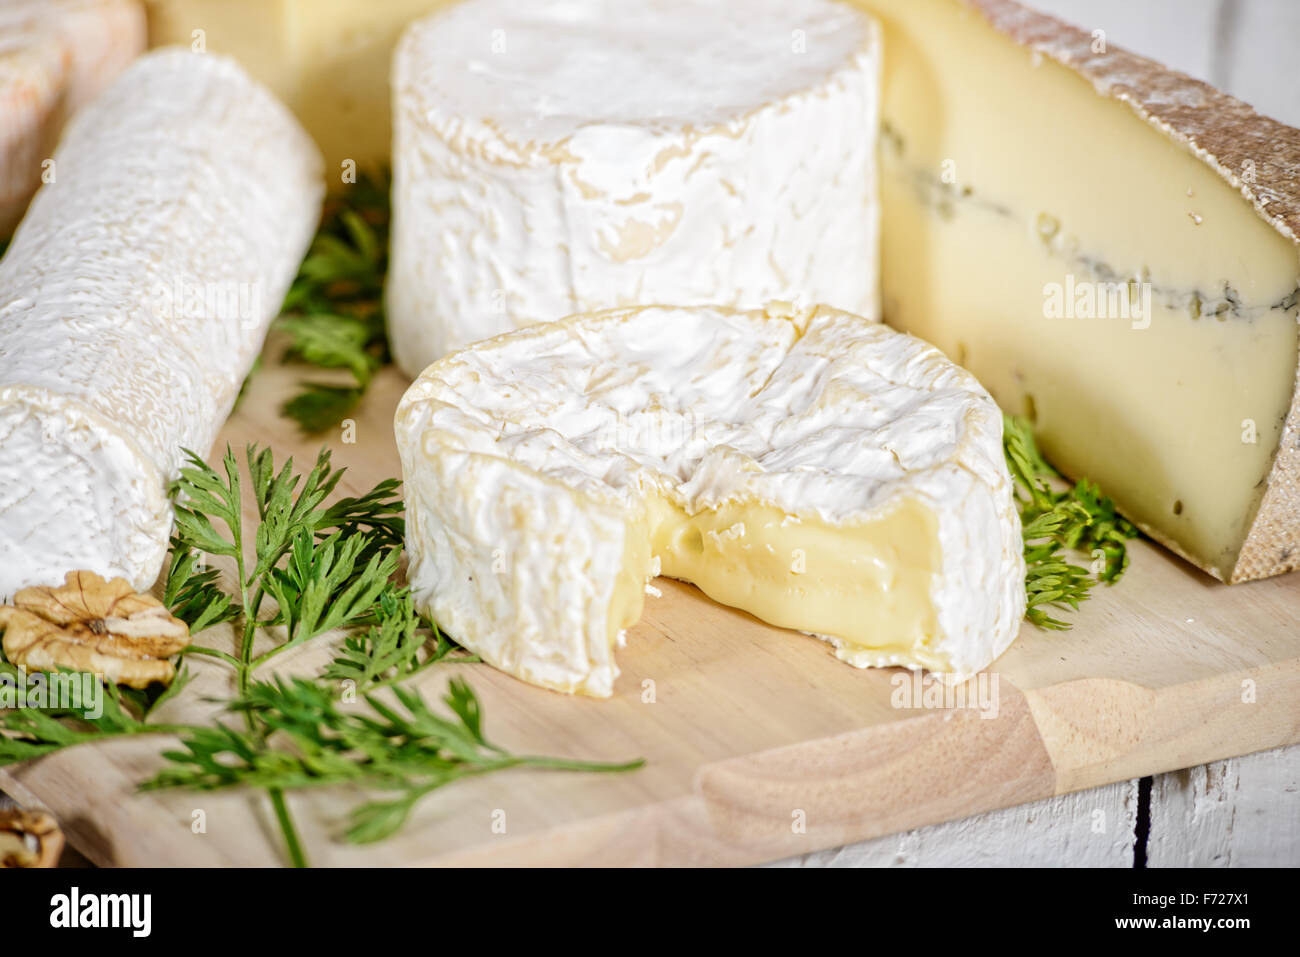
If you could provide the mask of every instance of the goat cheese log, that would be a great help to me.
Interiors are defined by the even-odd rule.
[[[124,577],[141,589],[153,583],[165,558],[172,515],[166,489],[187,448],[205,452],[226,418],[312,237],[324,192],[320,153],[286,108],[229,59],[169,49],[142,57],[71,122],[54,157],[56,178],[39,191],[0,266],[0,595],[9,596],[25,585],[59,582],[71,568]]]

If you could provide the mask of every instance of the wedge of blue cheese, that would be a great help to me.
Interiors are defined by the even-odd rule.
[[[882,97],[882,305],[885,321],[933,342],[977,375],[1006,409],[1035,418],[1038,440],[1052,461],[1072,477],[1094,479],[1143,530],[1216,577],[1234,583],[1300,567],[1300,403],[1297,399],[1300,202],[1300,133],[1203,84],[1108,44],[1104,32],[1077,29],[1008,0],[856,0],[882,23],[886,67]]]

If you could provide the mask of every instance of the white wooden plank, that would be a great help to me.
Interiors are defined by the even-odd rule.
[[[1156,777],[1152,786],[1150,835],[1146,849],[1149,867],[1230,866],[1300,866],[1300,746],[1258,753]]]
[[[792,858],[770,865],[786,867],[905,867],[1038,866],[1131,867],[1133,862],[1133,845],[1138,803],[1137,781],[1125,781],[1098,788],[937,825]]]

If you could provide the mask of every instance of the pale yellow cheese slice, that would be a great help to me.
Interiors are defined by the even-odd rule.
[[[1280,573],[1300,565],[1300,408],[1296,401],[1300,135],[1206,86],[1006,0],[857,0],[882,22],[886,55],[882,113],[882,302],[885,321],[933,342],[977,375],[1006,410],[1032,417],[1048,457],[1071,476],[1092,478],[1146,531],[1217,577],[1233,582]]]

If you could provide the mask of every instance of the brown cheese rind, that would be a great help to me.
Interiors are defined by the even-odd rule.
[[[1245,103],[1202,82],[1106,42],[1104,53],[1093,52],[1093,35],[1010,0],[962,0],[1000,32],[1021,45],[1066,66],[1088,80],[1101,95],[1126,103],[1142,118],[1177,143],[1187,147],[1249,201],[1267,223],[1295,244],[1300,238],[1300,131],[1258,113]],[[1300,567],[1300,366],[1298,362],[1297,383],[1266,488],[1235,565],[1226,580],[1233,583],[1277,575]]]
[[[1137,114],[1177,142],[1186,145],[1252,203],[1267,222],[1295,243],[1300,235],[1300,131],[1261,115],[1247,104],[1203,82],[1167,68],[1157,62],[1106,43],[1105,53],[1094,53],[1092,35],[1052,17],[1026,8],[1013,0],[963,0],[981,13],[992,26],[1019,44],[1061,63],[1090,81],[1099,94],[1127,103]]]

